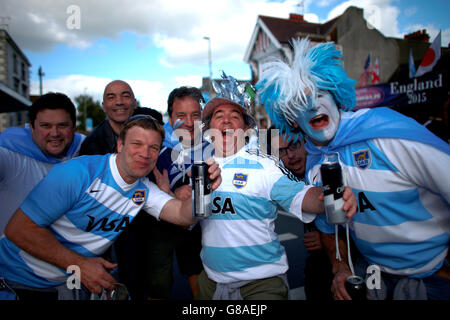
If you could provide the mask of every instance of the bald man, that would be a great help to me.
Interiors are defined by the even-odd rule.
[[[129,84],[121,80],[115,80],[106,85],[103,96],[102,108],[108,118],[96,127],[85,140],[80,149],[80,155],[88,155],[112,153],[115,152],[116,143],[119,133],[125,122],[127,120],[132,116],[137,104],[134,94]]]

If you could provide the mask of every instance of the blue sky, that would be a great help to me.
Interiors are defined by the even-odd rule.
[[[44,91],[61,91],[73,98],[78,94],[87,93],[100,101],[105,84],[112,80],[120,78],[129,82],[142,105],[165,111],[167,96],[173,88],[182,85],[200,86],[202,77],[209,76],[208,55],[208,41],[202,38],[207,35],[211,40],[213,77],[219,77],[221,70],[238,78],[250,79],[250,68],[243,60],[258,14],[286,18],[293,12],[298,12],[297,0],[278,1],[258,0],[132,0],[1,0],[0,5],[0,17],[4,17],[0,23],[7,23],[9,32],[31,62],[31,94],[37,94],[39,86],[37,72],[40,65],[44,72]],[[442,46],[447,46],[450,41],[450,23],[448,17],[450,2],[443,0],[348,0],[306,0],[303,7],[306,20],[313,22],[325,22],[341,14],[351,5],[363,8],[366,19],[386,36],[402,38],[404,34],[423,29],[427,30],[432,40],[442,29]],[[70,29],[67,23],[74,11],[66,11],[72,4],[79,8],[79,29]]]

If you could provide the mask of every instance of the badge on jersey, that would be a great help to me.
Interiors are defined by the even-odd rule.
[[[133,202],[137,205],[142,205],[145,201],[145,195],[146,191],[144,190],[136,190],[131,198]]]
[[[246,174],[239,173],[235,173],[232,182],[235,187],[239,189],[239,188],[243,188],[247,183],[248,175]]]
[[[361,169],[365,169],[369,167],[370,167],[372,161],[371,156],[371,154],[369,149],[364,149],[366,150],[361,150],[352,153],[353,155],[353,159],[355,166]]]

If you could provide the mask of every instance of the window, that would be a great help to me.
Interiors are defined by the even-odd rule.
[[[17,74],[18,72],[18,58],[16,54],[14,52],[13,55],[13,72]]]
[[[24,81],[26,81],[26,68],[25,63],[22,62],[21,65],[21,79]]]
[[[19,86],[20,80],[16,77],[13,78],[14,84],[14,91],[18,92],[19,94]]]

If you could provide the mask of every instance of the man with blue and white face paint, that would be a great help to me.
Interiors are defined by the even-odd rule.
[[[296,120],[296,124],[304,131],[306,135],[310,137],[317,145],[321,145],[325,144],[333,138],[337,130],[340,118],[338,109],[331,94],[327,92],[322,92],[318,94],[317,99],[308,99],[309,104],[306,111],[299,116]]]
[[[320,165],[325,161],[326,155],[337,154],[344,173],[344,180],[358,198],[359,208],[357,213],[349,223],[350,233],[363,257],[356,265],[355,273],[365,278],[368,264],[378,266],[381,271],[379,286],[369,288],[368,295],[370,299],[450,299],[450,270],[448,266],[448,250],[450,238],[450,175],[448,168],[450,161],[450,146],[413,120],[387,108],[363,109],[356,112],[350,112],[356,104],[354,81],[348,78],[340,63],[341,54],[332,42],[311,46],[308,39],[293,40],[294,58],[291,65],[279,60],[263,66],[264,72],[257,86],[263,103],[274,125],[289,136],[295,139],[306,137],[307,163],[306,176],[310,183],[321,186]],[[336,248],[332,234],[336,231],[321,215],[314,221],[322,233],[322,238],[332,261],[335,278],[331,289],[335,299],[350,299],[344,285],[352,270],[344,258],[340,261],[335,258]],[[345,252],[341,252],[341,257],[346,257]]]

